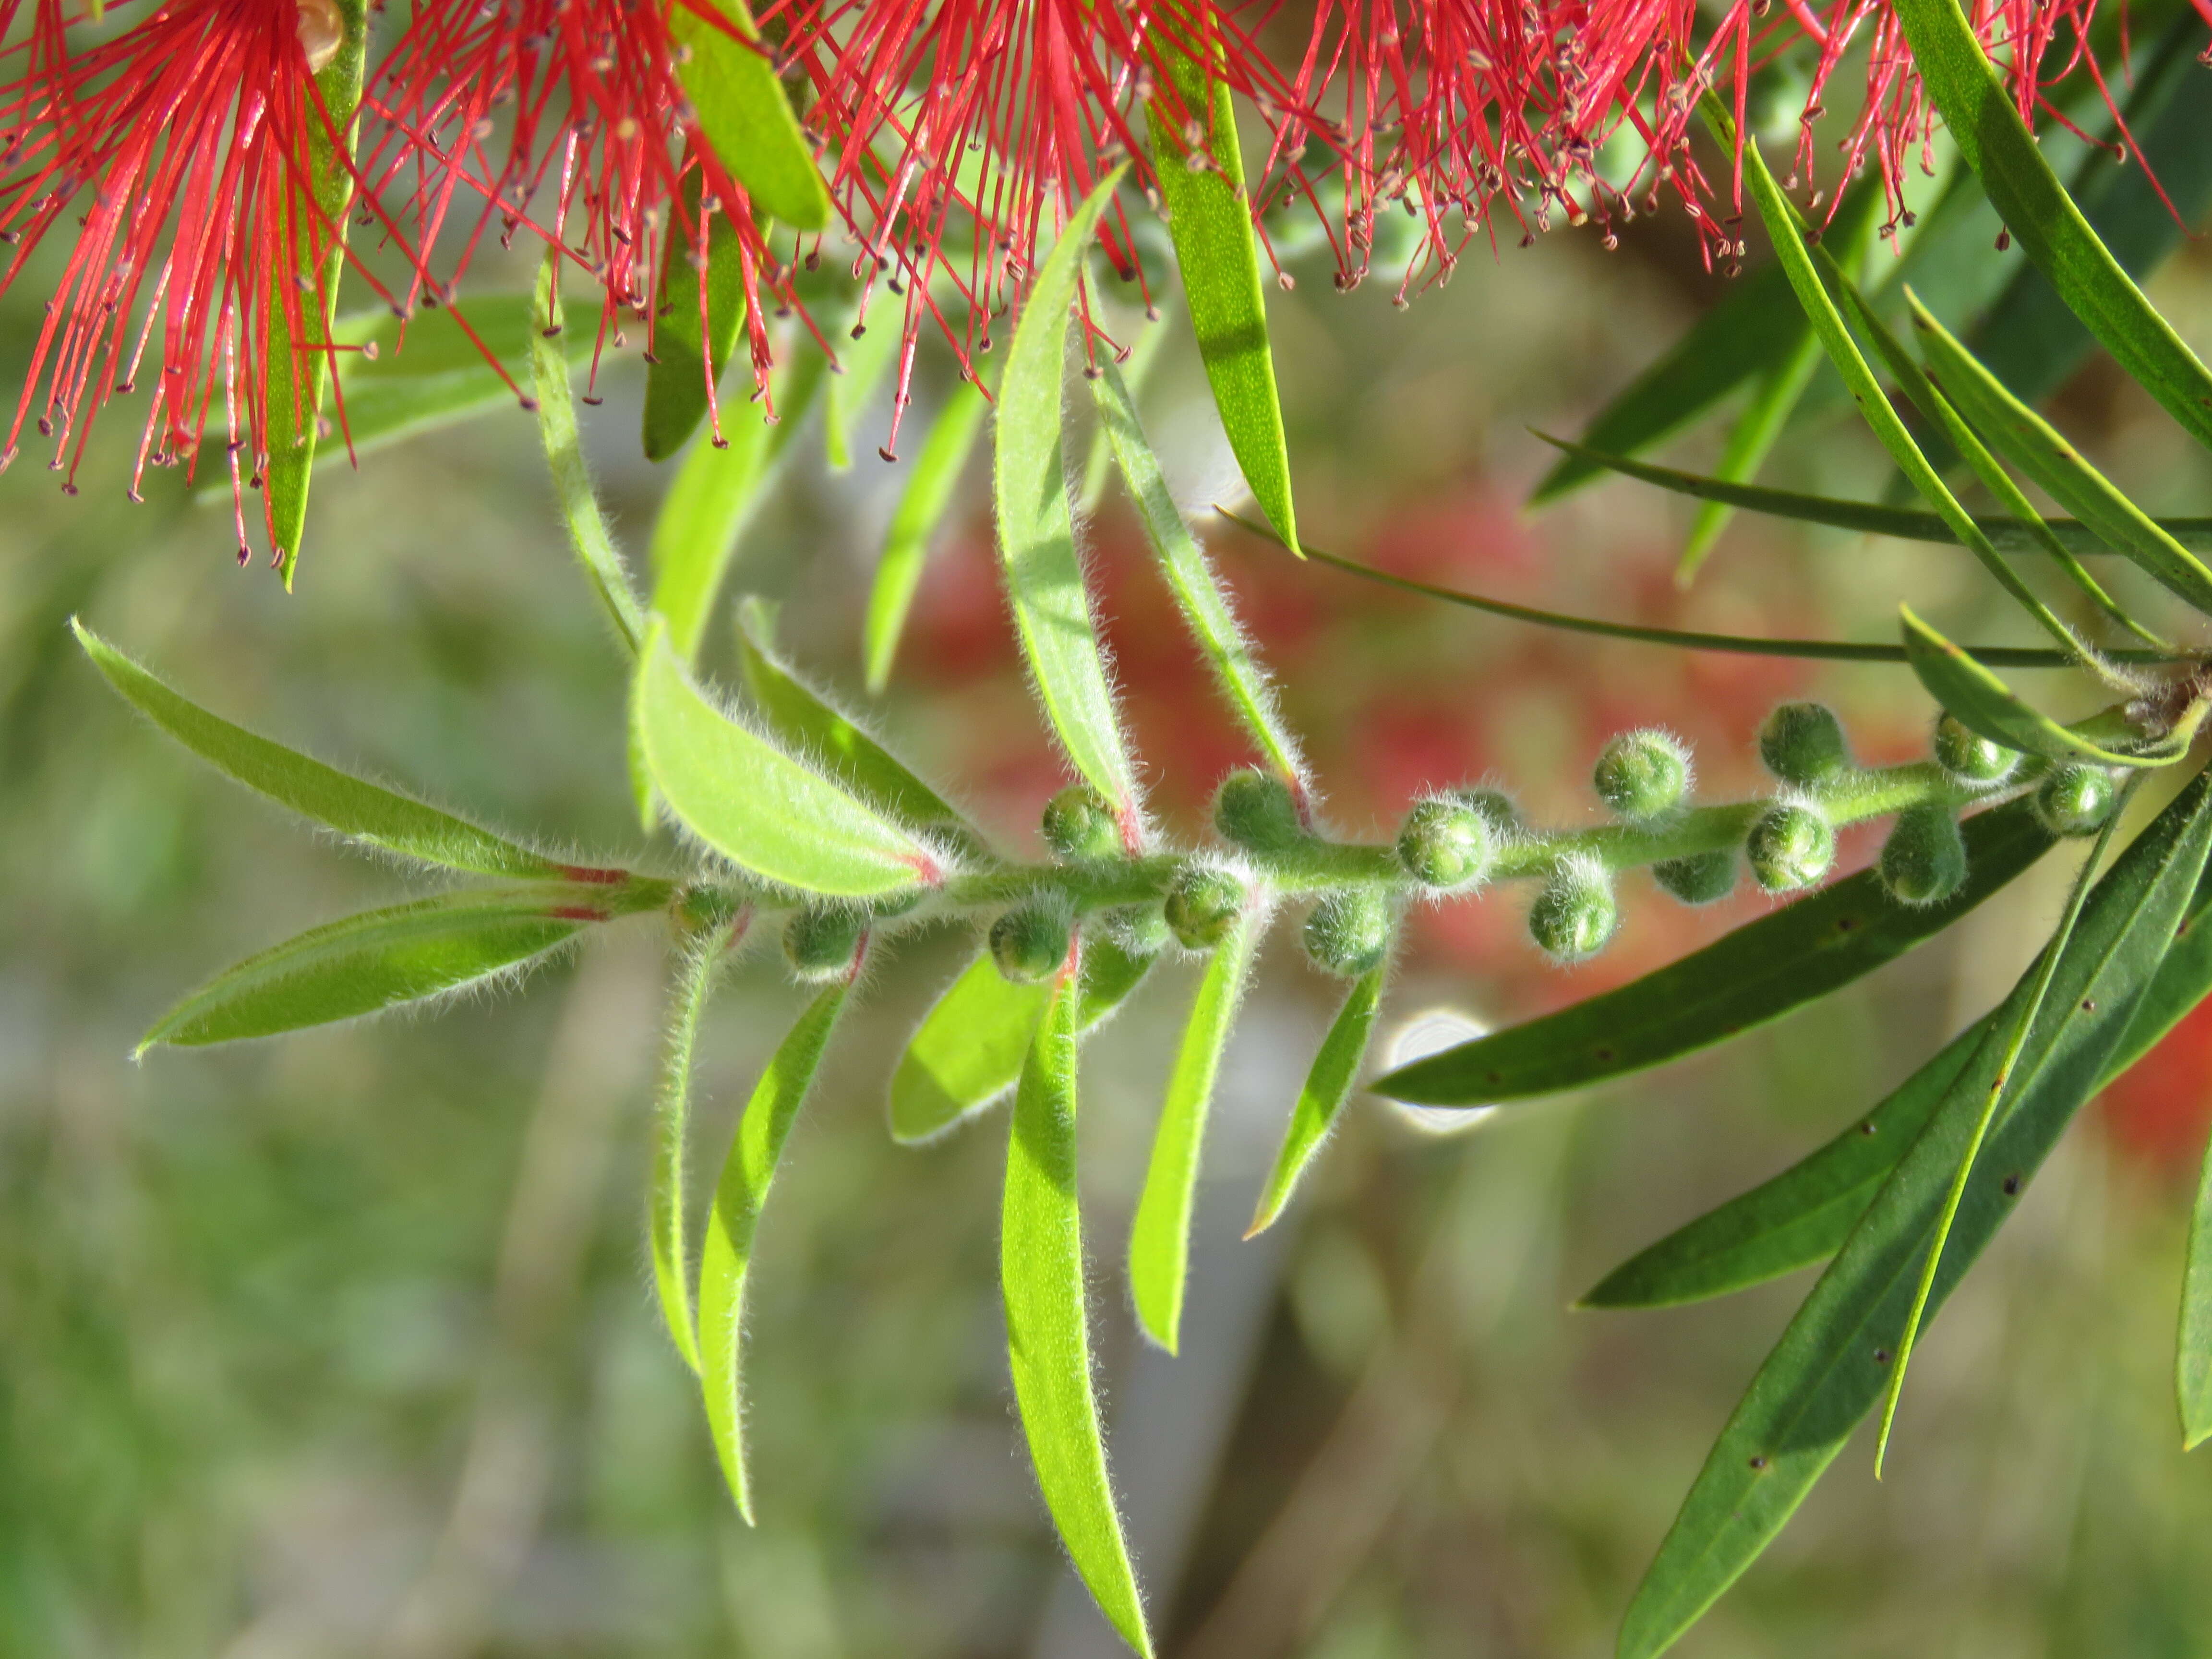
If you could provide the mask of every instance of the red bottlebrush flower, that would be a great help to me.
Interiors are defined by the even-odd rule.
[[[9,181],[0,187],[0,233],[19,247],[1,287],[14,282],[48,233],[87,193],[76,239],[40,331],[6,445],[8,460],[33,415],[70,491],[95,417],[112,395],[133,389],[151,349],[155,374],[131,493],[148,463],[194,465],[210,423],[229,441],[235,489],[242,452],[258,478],[274,443],[297,443],[321,367],[326,277],[342,228],[316,199],[315,143],[351,119],[351,107],[332,108],[315,76],[342,51],[343,23],[333,0],[172,0],[112,39],[72,52],[58,0],[40,0],[34,34],[19,52],[22,71],[0,88]],[[271,431],[277,410],[290,416],[294,430]],[[243,507],[238,513],[241,561],[246,557]]]

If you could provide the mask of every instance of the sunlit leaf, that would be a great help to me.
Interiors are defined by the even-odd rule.
[[[887,687],[903,629],[933,539],[954,501],[956,489],[990,405],[980,387],[963,380],[954,384],[917,455],[890,523],[872,590],[865,626],[865,651],[868,690],[878,695]]]
[[[745,0],[700,0],[698,10],[682,2],[669,8],[668,26],[672,37],[689,55],[679,58],[678,75],[694,107],[699,130],[759,210],[801,231],[823,231],[830,222],[829,194]],[[708,20],[718,9],[726,29]]]
[[[852,464],[852,429],[886,373],[899,356],[902,340],[902,329],[880,319],[856,338],[848,337],[838,343],[836,370],[826,377],[823,422],[825,458],[832,471],[843,471]]]
[[[2106,747],[2030,708],[1975,659],[1923,622],[1907,607],[1900,607],[1904,639],[1910,664],[1931,697],[1972,730],[2016,750],[2052,758],[2134,767],[2161,766],[2177,758],[2172,753],[2130,754]]]
[[[1308,1165],[1321,1149],[1352,1089],[1368,1048],[1381,1002],[1385,971],[1379,968],[1356,980],[1322,1042],[1297,1099],[1274,1164],[1265,1183],[1245,1237],[1251,1237],[1271,1225],[1280,1214]]]
[[[741,251],[726,217],[719,212],[708,216],[703,282],[694,250],[703,191],[702,173],[695,168],[683,179],[681,215],[672,211],[664,235],[660,282],[653,326],[642,419],[642,448],[647,460],[659,462],[675,455],[709,413],[709,383],[719,383],[743,323],[746,304]]]

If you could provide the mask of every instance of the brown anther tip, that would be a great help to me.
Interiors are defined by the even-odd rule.
[[[898,459],[893,451],[886,447],[879,447],[877,452],[881,459],[888,464],[896,464]]]

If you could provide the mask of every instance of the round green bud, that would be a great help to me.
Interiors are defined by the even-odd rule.
[[[1967,853],[1957,823],[1948,808],[1930,801],[1909,807],[1899,815],[1876,863],[1880,878],[1891,895],[1901,903],[1916,907],[1931,906],[1949,898],[1963,885],[1967,875]]]
[[[1851,761],[1848,743],[1836,714],[1825,705],[1810,702],[1783,703],[1773,711],[1760,730],[1758,741],[1760,758],[1770,772],[1782,781],[1813,787],[1831,781],[1850,769]]]
[[[1502,789],[1487,786],[1474,786],[1455,788],[1448,792],[1450,797],[1478,811],[1492,828],[1494,841],[1500,842],[1519,833],[1526,825],[1519,809],[1510,796]]]
[[[1048,848],[1060,859],[1079,861],[1095,861],[1118,858],[1124,851],[1118,820],[1110,805],[1094,788],[1081,784],[1069,786],[1054,795],[1047,805],[1042,820],[1042,836]]]
[[[1064,963],[1068,955],[1073,919],[1066,903],[1038,899],[1024,903],[998,917],[989,931],[988,942],[994,962],[1004,978],[1015,982],[1031,982],[1048,977]]]
[[[1595,859],[1571,856],[1561,859],[1533,904],[1529,916],[1530,931],[1538,945],[1557,961],[1573,963],[1595,955],[1607,944],[1619,927],[1619,911],[1608,870]]]
[[[1393,908],[1383,893],[1370,887],[1342,890],[1324,897],[1309,915],[1303,928],[1303,944],[1311,961],[1324,971],[1345,978],[1356,978],[1379,966],[1389,951],[1394,929]]]
[[[1245,908],[1248,895],[1244,882],[1233,873],[1218,866],[1192,865],[1179,873],[1166,895],[1162,911],[1168,927],[1182,945],[1194,951],[1210,950],[1225,938]]]
[[[1737,857],[1734,848],[1725,848],[1658,862],[1652,866],[1652,874],[1662,888],[1679,901],[1694,907],[1715,902],[1729,896],[1737,882]]]
[[[1419,802],[1405,819],[1395,844],[1400,860],[1408,872],[1423,885],[1438,889],[1457,888],[1479,880],[1487,874],[1494,860],[1497,835],[1488,817],[1480,811],[1455,798],[1440,796]]]
[[[1216,827],[1226,841],[1261,854],[1286,851],[1305,838],[1307,833],[1291,790],[1280,777],[1254,767],[1231,773],[1216,793],[1213,815]]]
[[[1680,740],[1661,730],[1643,730],[1618,735],[1607,744],[1595,765],[1592,783],[1601,799],[1619,816],[1633,822],[1661,818],[1680,806],[1690,787],[1692,772],[1688,749]]]
[[[785,953],[793,970],[804,980],[826,980],[839,976],[850,969],[866,918],[863,913],[844,905],[811,905],[793,913],[787,924],[782,940]]]
[[[1168,948],[1168,941],[1176,936],[1168,932],[1168,921],[1157,904],[1122,904],[1101,913],[1098,918],[1109,938],[1133,957],[1155,957]]]
[[[1994,787],[2012,775],[2021,759],[2020,753],[1970,730],[1948,712],[1936,722],[1932,750],[1938,764],[1948,775],[1963,783]]]
[[[2054,835],[2073,837],[2086,836],[2098,832],[2110,816],[2118,799],[2118,787],[2109,772],[2090,766],[2069,765],[2059,768],[2045,777],[2035,795],[2035,812]]]
[[[1836,856],[1836,832],[1824,815],[1805,805],[1783,802],[1769,809],[1753,824],[1746,845],[1747,859],[1760,887],[1771,894],[1813,886],[1826,875]]]

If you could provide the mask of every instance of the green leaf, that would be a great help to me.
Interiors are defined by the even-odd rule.
[[[648,1206],[648,1231],[657,1293],[667,1328],[688,1365],[696,1374],[700,1368],[684,1218],[686,1146],[694,1054],[698,1032],[712,989],[728,951],[750,918],[741,917],[733,929],[726,924],[711,927],[686,940],[672,988],[673,1006],[668,1024],[656,1091],[654,1151]]]
[[[1316,1058],[1296,1103],[1275,1162],[1261,1194],[1246,1238],[1255,1237],[1276,1221],[1309,1164],[1321,1149],[1355,1084],[1370,1042],[1381,1003],[1385,970],[1378,967],[1354,981]]]
[[[1904,1324],[1939,1213],[1999,1062],[2002,1042],[1984,1041],[1802,1307],[1723,1431],[1630,1607],[1618,1646],[1621,1659],[1649,1659],[1670,1646],[1766,1547],[1885,1389],[1887,1355]],[[1984,1154],[1978,1161],[1930,1300],[1937,1308],[1989,1241],[2103,1071],[2200,878],[2212,829],[2206,780],[2200,776],[2126,851],[2094,890],[2057,968]],[[2033,969],[2006,1006],[2013,1009],[2033,991]],[[1991,1030],[2006,1028],[2002,1009]]]
[[[642,419],[642,447],[646,459],[659,463],[676,454],[710,411],[709,386],[719,384],[744,319],[746,299],[742,252],[726,215],[702,216],[702,173],[695,167],[684,176],[681,191],[682,215],[672,213],[664,238],[660,283],[653,326]],[[706,218],[708,248],[703,274],[696,264],[694,229]]]
[[[1954,139],[2013,237],[2075,314],[2105,345],[2120,366],[2200,442],[2212,447],[2212,375],[2142,293],[2092,228],[2047,163],[1954,0],[1898,0],[1895,9],[1918,72]]]
[[[766,726],[787,748],[803,755],[830,779],[906,823],[944,832],[969,850],[982,850],[982,838],[967,820],[856,724],[801,681],[770,652],[766,617],[757,603],[749,602],[740,609],[739,644],[746,686]]]
[[[787,361],[772,378],[778,418],[773,425],[750,411],[729,423],[722,447],[707,442],[694,446],[679,466],[655,521],[650,550],[654,576],[652,608],[667,620],[672,642],[687,666],[696,666],[715,601],[741,537],[765,495],[824,378],[823,361],[817,353],[802,349],[786,353]]]
[[[2192,1449],[2212,1437],[2212,1145],[2208,1146],[2193,1211],[2186,1252],[2177,1356],[2177,1395],[2182,1420],[2185,1450]]]
[[[759,1218],[791,1129],[809,1093],[852,981],[844,979],[820,991],[777,1048],[747,1103],[718,1181],[702,1251],[698,1299],[698,1370],[709,1429],[725,1479],[739,1512],[750,1524],[755,1517],[747,1475],[743,1435],[743,1302]]]
[[[640,651],[645,631],[644,617],[593,492],[583,456],[570,384],[567,351],[558,342],[562,318],[554,287],[562,250],[550,247],[540,269],[536,292],[536,326],[532,346],[534,391],[541,438],[559,504],[578,560],[614,631],[633,659]]]
[[[224,720],[189,701],[73,618],[70,627],[94,665],[124,698],[172,737],[230,778],[349,838],[398,855],[446,867],[512,878],[623,880],[623,872],[567,866],[463,819],[344,773]]]
[[[930,1141],[1002,1098],[1015,1085],[1049,991],[1042,986],[1006,981],[987,949],[945,989],[902,1053],[890,1086],[889,1112],[892,1137],[904,1145]],[[1149,971],[1156,957],[1131,954],[1109,938],[1086,939],[1081,956],[1078,1025],[1085,1033],[1110,1016]]]
[[[2046,853],[2053,840],[2024,799],[1972,817],[1963,826],[1968,853],[1968,880],[1951,898],[1929,907],[1905,907],[1888,896],[1875,870],[1867,869],[1770,913],[1650,975],[1544,1017],[1458,1045],[1389,1073],[1371,1085],[1376,1093],[1413,1103],[1476,1107],[1584,1087],[1674,1060],[1753,1030],[1850,984],[1957,921]]]
[[[1899,606],[1908,660],[1927,691],[1939,704],[1976,732],[2020,751],[2059,760],[2077,760],[2138,768],[2168,764],[2177,757],[2171,753],[2132,755],[2109,749],[2030,708],[1975,659],[1919,619],[1908,606]]]
[[[800,891],[852,898],[882,897],[942,881],[944,856],[909,830],[888,819],[707,699],[678,663],[662,629],[656,625],[638,676],[634,718],[650,778],[676,817],[704,843],[744,870]]]
[[[1107,1473],[1102,1426],[1092,1382],[1084,1251],[1077,1193],[1077,1054],[1073,986],[1064,976],[1050,994],[1023,1066],[1010,1135],[1002,1214],[1001,1268],[1010,1366],[1023,1426],[1042,1494],[1071,1559],[1109,1622],[1137,1652],[1149,1659],[1152,1650],[1139,1592]]]
[[[1255,499],[1294,553],[1299,550],[1287,450],[1268,333],[1264,289],[1229,87],[1210,70],[1219,48],[1211,40],[1195,43],[1206,63],[1170,44],[1162,51],[1183,118],[1203,129],[1205,152],[1192,167],[1193,149],[1164,95],[1156,95],[1146,106],[1158,180],[1198,347],[1229,444]]]
[[[866,621],[865,649],[868,690],[878,696],[887,687],[902,632],[933,539],[948,512],[989,404],[980,386],[965,380],[955,383],[936,417],[907,481],[892,518],[872,590]]]
[[[235,965],[170,1010],[143,1037],[138,1053],[159,1044],[197,1046],[264,1036],[357,1017],[486,981],[542,957],[572,938],[585,922],[607,920],[617,913],[605,888],[543,884],[457,892],[356,915],[313,929]]]
[[[1808,327],[1787,355],[1779,358],[1757,381],[1750,402],[1734,426],[1716,467],[1716,476],[1728,482],[1743,482],[1753,477],[1787,426],[1823,356],[1821,344]],[[1698,512],[1674,573],[1678,585],[1687,586],[1730,522],[1735,509],[1724,502],[1709,501]]]
[[[1260,920],[1249,913],[1236,923],[1209,958],[1174,1062],[1132,1229],[1127,1273],[1138,1317],[1147,1335],[1170,1352],[1176,1352],[1187,1274],[1190,1228],[1203,1139],[1221,1058],[1251,964]]]
[[[870,328],[856,324],[863,331],[843,345],[838,353],[836,370],[828,377],[824,416],[825,459],[833,471],[843,471],[851,465],[851,429],[887,371],[900,354],[903,334],[900,327],[879,325]]]
[[[1114,805],[1133,848],[1142,827],[1135,775],[1119,721],[1074,540],[1062,455],[1062,385],[1067,319],[1085,252],[1125,169],[1117,168],[1077,208],[1033,283],[1013,339],[1000,392],[993,490],[1007,592],[1038,695],[1057,736],[1079,773]]]
[[[1946,396],[2018,467],[2091,530],[2163,586],[2202,611],[2212,611],[2212,573],[2087,463],[2051,426],[2017,398],[1914,298],[1911,314],[1930,368]]]
[[[1186,623],[1212,668],[1220,690],[1248,737],[1303,805],[1309,788],[1297,743],[1280,715],[1273,684],[1258,662],[1212,568],[1172,498],[1156,455],[1145,435],[1131,396],[1115,363],[1106,359],[1090,382],[1113,453],[1151,544]]]
[[[1159,362],[1169,331],[1152,319],[1128,348],[1127,358],[1116,363],[1132,408],[1141,396]],[[1097,510],[1115,467],[1109,435],[1103,422],[1092,431],[1078,497],[1081,514],[1086,518]],[[1155,291],[1153,311],[1164,313],[1169,297],[1164,291]]]
[[[679,53],[678,76],[696,112],[698,130],[760,211],[801,231],[823,231],[830,221],[828,191],[745,0],[678,0],[667,14],[670,34],[690,56]],[[721,23],[710,20],[719,9]]]

